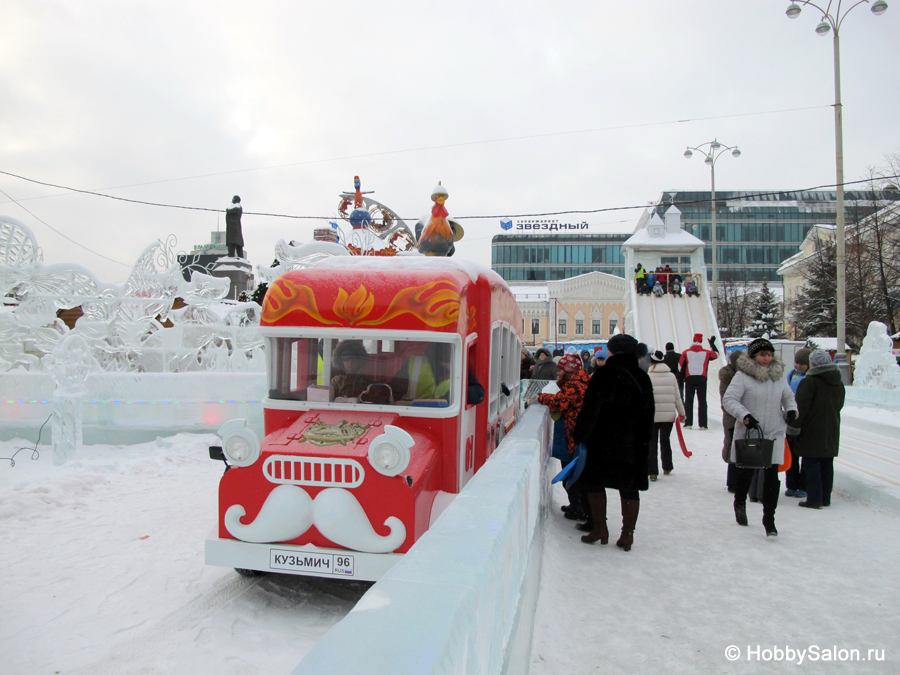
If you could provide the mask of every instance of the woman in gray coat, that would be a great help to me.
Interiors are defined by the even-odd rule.
[[[786,425],[785,418],[791,422],[797,417],[797,406],[792,392],[784,375],[784,363],[775,355],[773,345],[765,338],[759,338],[750,343],[747,355],[741,354],[736,363],[737,372],[729,385],[722,402],[724,409],[737,420],[734,431],[734,442],[746,438],[750,428],[761,430],[763,438],[773,440],[774,448],[771,466],[765,467],[762,521],[768,536],[777,536],[774,519],[780,488],[778,477],[778,465],[784,461],[784,453]],[[737,471],[734,502],[735,517],[739,525],[747,525],[746,500],[754,470],[739,467]],[[733,442],[730,461],[736,462],[736,454]]]

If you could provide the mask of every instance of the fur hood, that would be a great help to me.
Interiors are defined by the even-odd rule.
[[[761,365],[747,355],[747,353],[742,351],[735,364],[736,371],[742,372],[762,383],[768,379],[774,382],[784,378],[785,371],[785,367],[783,362],[777,354],[774,355],[773,359],[768,368]]]

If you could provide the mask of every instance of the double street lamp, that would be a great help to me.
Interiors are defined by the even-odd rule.
[[[837,341],[838,349],[846,348],[846,264],[843,157],[841,92],[840,87],[840,65],[839,32],[844,19],[848,13],[860,4],[870,4],[873,15],[881,15],[886,11],[888,6],[884,0],[859,0],[842,10],[842,0],[829,0],[824,9],[815,3],[808,0],[792,1],[786,11],[787,18],[794,19],[800,15],[802,6],[810,6],[822,12],[822,19],[815,29],[816,33],[822,37],[833,31],[835,100],[834,110],[835,130],[836,186],[837,193],[836,204],[836,267]]]
[[[731,155],[736,158],[741,156],[741,151],[735,146],[728,146],[715,141],[700,144],[696,147],[688,147],[683,154],[686,159],[690,159],[693,155],[693,151],[701,152],[705,157],[704,162],[710,167],[711,173],[711,229],[712,261],[711,265],[712,277],[712,297],[716,299],[713,303],[714,313],[718,314],[717,262],[716,202],[715,181],[715,164],[718,158],[727,151],[731,151]]]

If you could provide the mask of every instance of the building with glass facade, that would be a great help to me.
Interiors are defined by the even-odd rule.
[[[600,272],[625,278],[624,258],[621,253],[621,245],[631,236],[631,232],[619,234],[598,234],[594,233],[574,234],[503,234],[494,236],[492,242],[492,269],[509,282],[561,280],[593,272]]]
[[[716,191],[717,267],[719,281],[755,282],[768,281],[772,286],[782,284],[777,271],[783,262],[795,254],[812,226],[834,224],[836,219],[836,192],[830,191],[758,192],[742,191]],[[657,210],[661,218],[672,203],[680,209],[683,229],[706,242],[705,256],[707,275],[711,280],[711,193],[707,191],[664,191],[656,205],[648,210],[628,233],[575,232],[508,234],[494,235],[492,242],[492,268],[510,283],[519,282],[561,280],[595,271],[625,277],[625,260],[620,246]],[[876,209],[900,199],[898,192],[845,191],[845,216],[847,224],[863,219]]]
[[[757,192],[737,191],[716,191],[717,268],[719,281],[757,282],[766,281],[780,286],[782,279],[776,272],[783,262],[795,254],[813,225],[833,225],[836,220],[836,191]],[[680,209],[683,229],[706,242],[705,257],[707,276],[711,279],[712,248],[711,243],[711,191],[672,191],[663,193],[656,207],[661,217],[670,204],[674,203]],[[864,218],[878,208],[900,198],[897,192],[845,191],[845,219],[848,224]]]

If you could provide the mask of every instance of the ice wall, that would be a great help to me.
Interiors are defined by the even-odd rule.
[[[232,373],[210,372],[175,373],[115,373],[94,371],[88,374],[82,385],[81,404],[81,422],[85,443],[130,443],[152,440],[159,434],[168,436],[181,432],[213,432],[231,418],[245,418],[258,432],[262,432],[262,400],[267,394],[265,373]],[[50,372],[12,371],[0,375],[0,438],[24,438],[36,440],[37,429],[51,414],[55,384]],[[51,439],[48,426],[43,432],[42,444]]]
[[[542,525],[549,507],[548,451],[552,427],[546,407],[536,405],[529,408],[487,463],[406,556],[366,593],[350,614],[330,630],[294,670],[294,675],[332,675],[336,673],[366,673],[370,675],[454,674],[491,675],[527,672],[541,561]]]

